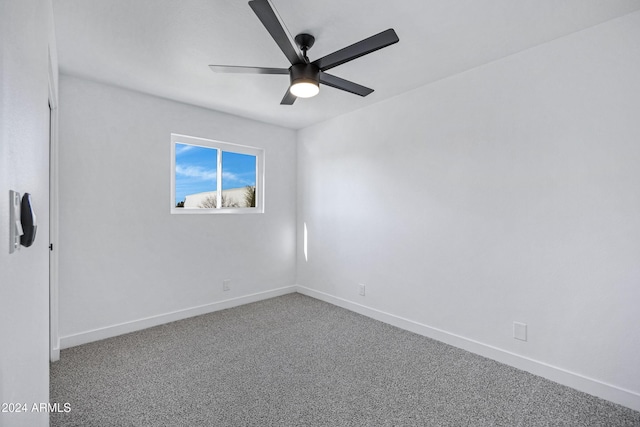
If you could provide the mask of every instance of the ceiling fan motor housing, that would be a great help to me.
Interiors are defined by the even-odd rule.
[[[319,85],[319,79],[320,71],[319,67],[313,64],[301,63],[291,65],[290,70],[290,75],[291,85],[299,83],[311,83],[315,85]]]

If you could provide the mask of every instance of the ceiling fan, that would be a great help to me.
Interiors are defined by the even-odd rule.
[[[279,74],[290,75],[290,86],[281,102],[282,105],[292,105],[298,97],[307,98],[319,94],[319,83],[365,97],[374,90],[325,72],[330,69],[398,42],[399,38],[392,28],[377,34],[311,62],[307,56],[308,50],[313,46],[315,39],[312,35],[304,33],[298,35],[294,38],[297,48],[290,42],[291,38],[271,4],[268,0],[253,0],[248,3],[292,65],[288,68],[274,68],[216,65],[209,66],[214,72],[233,73]]]

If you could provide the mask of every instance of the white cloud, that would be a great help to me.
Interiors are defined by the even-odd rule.
[[[232,172],[222,171],[222,177],[223,183],[227,183],[231,182],[237,185],[252,185],[253,181],[244,177],[248,174],[237,174]]]
[[[183,180],[190,178],[189,182],[198,181],[203,181],[216,182],[217,178],[216,171],[211,169],[205,168],[200,166],[182,165],[176,164],[176,177],[180,176]],[[222,176],[223,183],[226,183],[225,186],[230,185],[248,185],[252,183],[252,181],[247,179],[243,174],[238,174],[233,172],[223,171]]]
[[[223,182],[224,180],[233,181],[239,181],[240,179],[235,173],[229,172],[223,170],[222,174]]]
[[[217,177],[215,170],[207,169],[197,166],[186,166],[176,165],[176,175],[181,175],[185,177],[195,178],[201,180],[205,180],[216,181]]]
[[[176,149],[175,151],[176,155],[180,155],[194,148],[194,146],[190,145],[178,144],[177,146],[176,144]]]

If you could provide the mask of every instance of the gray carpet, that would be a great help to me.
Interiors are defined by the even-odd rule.
[[[71,413],[52,413],[52,426],[420,426],[640,426],[640,413],[574,390],[499,363],[298,294],[284,296],[165,325],[61,351],[61,361],[51,364],[51,402],[71,403]]]

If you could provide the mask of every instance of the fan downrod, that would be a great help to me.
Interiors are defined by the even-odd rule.
[[[294,39],[296,43],[302,52],[306,60],[308,61],[307,55],[307,51],[314,45],[315,39],[312,35],[305,33],[297,34]]]

